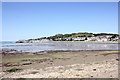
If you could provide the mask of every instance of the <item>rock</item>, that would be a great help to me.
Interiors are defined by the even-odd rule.
[[[96,69],[93,69],[93,71],[96,71]]]
[[[17,50],[13,49],[11,49],[5,48],[0,51],[0,52],[5,53],[12,53],[19,52]]]
[[[119,59],[115,59],[118,61],[119,61]]]
[[[29,61],[27,62],[23,62],[20,64],[24,65],[28,65],[33,64]]]
[[[92,75],[91,77],[93,77]]]
[[[8,67],[14,66],[12,64],[8,63],[4,64],[3,65],[3,66]]]

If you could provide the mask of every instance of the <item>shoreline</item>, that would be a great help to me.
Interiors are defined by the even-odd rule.
[[[75,42],[88,43],[120,43],[119,41],[42,41],[40,42],[30,42],[33,43],[38,43],[51,42]],[[0,43],[9,42],[14,43],[18,43],[15,41],[1,41]]]
[[[119,41],[43,41],[39,42],[27,42],[29,43],[40,43],[53,42],[75,42],[88,43],[107,43],[105,44],[110,43],[114,43],[112,44],[116,43],[114,44],[119,44]],[[25,43],[26,43],[26,42],[22,42]],[[15,43],[17,43],[16,41]]]
[[[15,51],[17,52],[4,52],[4,49],[1,53],[0,51],[0,54],[31,54],[44,53],[42,54],[47,53],[52,53],[65,52],[74,52],[87,51],[118,51],[119,53],[120,50],[47,50],[35,52],[18,52],[17,50],[11,49],[10,50],[10,51],[13,50],[11,51]],[[9,51],[9,50],[8,50],[8,51]]]

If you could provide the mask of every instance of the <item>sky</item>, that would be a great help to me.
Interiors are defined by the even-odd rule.
[[[102,33],[118,33],[118,3],[116,2],[3,2],[2,5],[2,40],[5,41],[12,41],[28,39],[33,38],[37,38],[51,36],[57,34],[75,33],[79,32],[83,32]]]

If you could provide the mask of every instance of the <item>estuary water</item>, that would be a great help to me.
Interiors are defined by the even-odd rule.
[[[18,51],[27,52],[36,52],[48,50],[118,50],[118,43],[107,43],[103,42],[105,43],[101,42],[83,42],[77,41],[75,42],[48,42],[34,43],[22,43],[8,42],[0,42],[0,47],[1,45],[2,49],[14,49]]]

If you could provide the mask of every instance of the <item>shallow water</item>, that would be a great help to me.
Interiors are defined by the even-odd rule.
[[[14,49],[19,51],[28,52],[35,52],[47,50],[118,50],[118,44],[116,43],[117,44],[113,43],[115,44],[111,43],[98,43],[94,42],[96,43],[92,42],[48,42],[34,43],[22,43],[8,42],[2,42],[1,46],[2,46],[3,49],[7,49],[5,48],[10,49]]]

